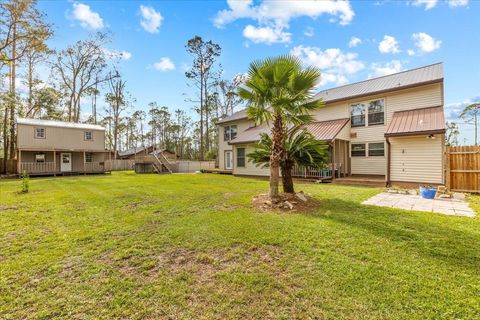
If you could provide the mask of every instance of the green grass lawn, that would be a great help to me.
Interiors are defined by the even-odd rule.
[[[113,318],[152,319],[210,319],[253,318],[298,319],[478,319],[480,315],[480,220],[360,205],[362,201],[377,193],[379,189],[311,184],[296,186],[318,199],[321,207],[309,213],[258,213],[251,208],[252,195],[267,191],[267,181],[221,175],[136,175],[132,173],[115,173],[111,175],[31,179],[29,194],[19,194],[20,180],[0,181],[0,319],[44,319],[57,318],[98,319]],[[472,203],[480,214],[480,197],[471,197]]]

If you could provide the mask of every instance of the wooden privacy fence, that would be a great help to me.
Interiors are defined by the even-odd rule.
[[[446,152],[445,170],[446,184],[448,189],[454,191],[465,192],[480,193],[480,146],[459,146],[455,147],[447,147]]]
[[[13,159],[14,160],[6,160],[6,172],[11,174],[13,173],[17,173],[17,160]],[[4,162],[5,160],[2,158],[0,158],[0,174],[3,170]]]
[[[120,171],[133,170],[134,165],[135,161],[133,160],[122,160],[118,159],[116,160],[105,160],[104,164],[105,166],[105,171]]]

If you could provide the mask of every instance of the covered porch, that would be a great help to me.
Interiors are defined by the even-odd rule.
[[[31,176],[40,175],[55,175],[80,174],[101,173],[105,173],[105,153],[96,151],[50,150],[29,150],[19,149],[17,152],[17,173],[21,174],[24,172]]]

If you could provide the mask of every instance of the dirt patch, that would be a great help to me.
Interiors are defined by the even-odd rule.
[[[295,194],[284,193],[280,194],[279,198],[276,202],[272,201],[270,197],[266,194],[261,194],[254,197],[252,203],[253,207],[259,211],[266,212],[276,211],[277,212],[304,212],[309,211],[319,206],[319,201],[313,198],[309,195],[300,192]]]
[[[18,206],[6,205],[0,205],[0,212],[13,211],[21,209]]]

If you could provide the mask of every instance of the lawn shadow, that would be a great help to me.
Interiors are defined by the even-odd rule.
[[[361,205],[360,203],[338,199],[322,199],[320,207],[306,214],[316,217],[333,221],[356,228],[360,228],[372,234],[407,246],[419,254],[440,260],[452,267],[460,267],[477,272],[480,268],[480,251],[477,246],[480,241],[480,234],[458,229],[447,225],[445,219],[472,219],[457,217],[445,217],[430,213],[410,212],[398,209]],[[418,216],[421,214],[429,215],[424,217]],[[468,221],[474,223],[474,219]]]

